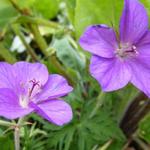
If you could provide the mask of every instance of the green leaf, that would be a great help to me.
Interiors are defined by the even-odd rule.
[[[102,110],[96,115],[98,116],[96,116],[90,120],[86,120],[84,123],[84,128],[90,129],[89,130],[89,137],[92,133],[92,138],[97,141],[101,141],[102,143],[107,141],[111,139],[116,139],[121,141],[125,139],[124,138],[123,134],[119,128],[116,122],[113,120],[108,112]]]
[[[118,90],[118,91],[107,94],[106,95],[106,99],[105,99],[107,107],[107,109],[110,105],[110,110],[113,111],[114,115],[115,113],[115,117],[118,121],[119,120],[123,117],[122,116],[127,108],[130,102],[139,94],[139,90],[134,87],[133,85],[129,84],[127,86],[122,89]]]
[[[0,28],[3,27],[11,21],[17,14],[17,12],[12,6],[8,0],[1,0],[0,5]]]
[[[57,15],[59,6],[58,0],[42,0],[42,3],[41,0],[35,0],[35,2],[33,8],[35,9],[36,13],[41,15],[46,18],[50,19],[55,17]]]
[[[100,108],[95,116],[92,117],[94,118],[89,118],[89,113],[90,115],[92,108],[93,110],[93,106],[91,103],[87,103],[89,104],[86,104],[85,110],[84,110],[81,118],[81,122],[79,130],[79,137],[82,133],[85,143],[84,141],[84,146],[86,150],[91,150],[94,145],[98,144],[102,146],[103,144],[112,139],[117,141],[124,142],[125,140],[125,138],[122,132],[117,123],[113,118],[111,115],[111,112],[110,112],[104,108]]]
[[[150,114],[149,114],[140,122],[139,127],[139,128],[138,132],[140,137],[149,143],[150,143]]]
[[[72,24],[74,25],[74,21],[75,11],[76,4],[76,0],[65,0],[67,8],[68,16]]]
[[[119,20],[120,17],[123,4],[123,1],[121,0],[120,1],[116,0],[111,0],[111,3],[110,0],[77,0],[75,15],[75,21],[76,37],[79,38],[79,37],[83,32],[86,26],[87,27],[88,25],[97,24],[105,24],[111,26],[115,27],[113,28],[118,28]]]
[[[82,131],[77,134],[80,134],[78,141],[78,149],[80,150],[84,150],[85,148],[85,138],[82,132]]]
[[[0,139],[0,145],[1,145],[0,149],[3,150],[14,150],[14,146],[13,141],[9,136],[1,136]]]
[[[33,5],[35,1],[36,0],[16,0],[16,1],[20,8],[28,8],[32,6],[33,6]]]
[[[77,50],[73,48],[70,44],[68,40],[69,39],[65,37],[61,39],[55,39],[52,45],[53,48],[56,49],[56,54],[57,56],[63,64],[67,67],[74,68],[72,69],[77,69],[81,71],[82,71],[85,66],[85,62],[83,57],[82,59],[81,57],[77,51]]]
[[[29,126],[25,126],[21,128],[21,138],[22,136],[21,140],[22,138],[21,142],[22,148],[24,150],[29,150],[27,149],[34,150],[45,150],[46,141],[45,139],[46,135],[44,134],[47,134],[43,132],[45,132],[44,130],[35,128],[35,124],[34,123],[31,127],[31,129],[27,127]]]
[[[64,142],[65,143],[64,150],[69,150],[71,143],[73,139],[74,132],[75,132],[74,128],[70,130],[66,136],[66,138]]]

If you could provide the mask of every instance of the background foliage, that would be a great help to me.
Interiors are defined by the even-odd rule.
[[[30,124],[21,128],[21,146],[23,150],[106,150],[118,150],[125,149],[130,145],[130,141],[125,135],[119,125],[129,104],[141,93],[131,85],[129,85],[123,89],[116,92],[100,94],[101,90],[98,84],[90,75],[88,71],[88,66],[90,58],[90,55],[81,49],[78,44],[78,39],[88,25],[95,24],[106,24],[114,28],[117,32],[122,9],[123,7],[123,0],[41,0],[0,0],[0,60],[12,63],[22,60],[32,62],[39,61],[47,65],[50,73],[57,73],[61,74],[67,78],[69,82],[74,88],[74,90],[71,94],[64,98],[72,106],[74,114],[74,118],[69,124],[62,127],[58,127],[53,125],[34,114],[27,117],[27,120]],[[150,142],[150,120],[150,116],[148,113],[146,116],[139,124],[138,130],[134,133],[134,137],[133,141],[137,143],[130,146],[136,145],[137,149],[143,148],[143,144],[147,149]],[[5,127],[0,127],[0,140],[1,150],[14,150],[13,135],[13,131]],[[141,1],[145,6],[150,16],[150,0],[143,0]]]

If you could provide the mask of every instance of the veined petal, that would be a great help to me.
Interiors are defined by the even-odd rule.
[[[90,69],[90,71],[93,77],[99,82],[102,87],[103,90],[106,91],[110,91],[117,90],[123,87],[128,83],[131,78],[131,75],[130,70],[128,66],[125,61],[122,61],[116,58],[104,58],[96,56],[93,56],[91,60]]]
[[[92,25],[94,26],[89,26],[85,31],[82,36],[81,36],[79,41],[80,45],[83,49],[88,51],[95,55],[97,55],[103,57],[110,58],[114,57],[114,52],[117,47],[117,42],[115,32],[110,28],[104,25]]]
[[[12,67],[13,66],[9,64],[4,62],[0,62],[0,88],[10,88],[14,89],[15,85],[16,81],[15,83],[15,78],[14,73]]]
[[[18,62],[13,65],[14,72],[15,70],[16,75],[19,79],[20,80],[19,83],[21,88],[27,90],[26,92],[29,92],[29,88],[31,90],[33,85],[33,81],[34,82],[38,83],[35,87],[33,91],[32,90],[32,95],[35,95],[38,91],[39,93],[40,88],[43,86],[44,86],[48,79],[48,71],[45,65],[44,65],[40,63],[34,63],[22,62]]]
[[[22,62],[18,62],[13,65],[13,66],[15,70],[17,75],[20,76],[21,76],[23,82],[24,81],[28,82],[34,79],[38,81],[43,85],[47,82],[48,78],[48,71],[45,65],[44,65],[40,63],[34,63]]]
[[[136,47],[141,48],[139,49],[145,50],[144,46],[145,47],[146,47],[150,45],[150,30],[148,30],[139,41],[140,42],[136,43]],[[143,48],[142,49],[142,47],[143,47]]]
[[[149,85],[150,77],[150,62],[149,64],[150,60],[150,44],[148,47],[148,45],[146,46],[145,44],[145,48],[143,45],[143,47],[139,47],[139,53],[138,57],[137,57],[133,59],[128,62],[130,65],[132,72],[132,76],[131,83],[136,86],[136,87],[142,91],[149,97],[150,97],[150,83]]]
[[[1,88],[0,91],[0,116],[2,116],[8,119],[14,119],[25,116],[26,115],[32,112],[34,110],[31,108],[25,108],[27,109],[22,108],[19,104],[19,100],[17,96],[11,89]]]
[[[41,93],[37,94],[36,98],[34,99],[38,101],[50,99],[54,98],[58,98],[66,95],[72,91],[73,89],[72,87],[68,85],[68,83],[66,79],[60,75],[56,74],[52,74],[51,76],[50,74],[47,82],[45,85],[42,89]]]
[[[134,62],[135,60],[138,61],[138,59],[140,63],[142,60],[142,63],[146,64],[147,68],[148,67],[150,66],[150,31],[148,31],[141,39],[139,43],[138,42],[136,46],[137,48],[138,56],[137,58],[136,56],[137,60],[135,58]]]
[[[148,29],[148,16],[144,7],[138,0],[125,0],[125,4],[123,12],[120,23],[120,38],[122,43],[129,43],[133,44],[137,43],[139,39],[143,36]]]
[[[72,117],[72,110],[69,104],[68,105],[65,101],[61,100],[51,100],[44,102],[40,104],[38,104],[38,105],[32,102],[31,105],[39,115],[51,122],[57,125],[61,126],[71,121]]]

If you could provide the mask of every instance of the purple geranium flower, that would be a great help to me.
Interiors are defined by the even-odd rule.
[[[1,62],[0,65],[0,116],[2,116],[8,119],[14,119],[25,116],[26,115],[34,111],[49,121],[53,123],[58,125],[62,125],[68,122],[72,119],[72,110],[70,106],[64,101],[63,100],[59,100],[59,97],[64,96],[70,92],[72,91],[72,87],[69,86],[67,82],[62,76],[55,74],[49,75],[47,69],[43,64],[37,63],[18,62],[13,65],[8,64],[4,62]]]
[[[111,91],[119,89],[126,85],[130,82],[150,97],[150,83],[149,85],[150,79],[150,32],[148,29],[148,17],[145,9],[143,5],[137,0],[125,0],[125,4],[122,16],[120,22],[120,34],[118,38],[113,29],[108,27],[105,25],[95,25],[88,27],[80,39],[80,44],[82,48],[92,53],[93,55],[91,59],[90,71],[93,77],[96,78],[101,85],[104,91]]]

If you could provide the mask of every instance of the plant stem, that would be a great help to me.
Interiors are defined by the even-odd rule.
[[[0,43],[0,54],[5,60],[6,61],[10,63],[15,63],[17,61],[15,57],[13,57],[10,51],[4,47],[2,43]]]
[[[101,91],[101,93],[99,94],[97,98],[97,102],[95,107],[92,112],[91,111],[90,118],[91,118],[95,115],[98,110],[103,104],[104,97],[105,93]]]
[[[24,118],[23,117],[19,119],[17,124],[15,125],[14,136],[15,146],[15,150],[20,150],[20,128],[23,124]]]
[[[33,34],[36,42],[44,55],[47,56],[49,55],[47,51],[45,50],[49,47],[48,46],[45,40],[41,35],[37,25],[31,24],[29,24],[29,29],[30,27],[31,31]]]
[[[4,126],[8,126],[8,127],[16,125],[14,123],[6,121],[0,120],[0,125]]]
[[[22,10],[18,7],[17,3],[13,0],[9,0],[10,2],[16,10],[20,13],[22,13]]]
[[[149,150],[150,149],[149,146],[148,146],[141,140],[137,137],[133,137],[133,140],[137,143],[138,143],[140,147],[144,150]]]
[[[20,16],[12,22],[17,23],[28,23],[38,25],[45,26],[55,29],[59,29],[62,27],[57,23],[52,21],[48,21],[44,19],[35,17],[34,18],[29,16]]]
[[[26,41],[24,37],[24,36],[19,29],[20,28],[16,25],[12,27],[14,28],[13,29],[16,34],[17,35],[18,35],[20,39],[26,48],[27,51],[34,61],[39,61],[38,57],[32,48]]]
[[[15,150],[20,150],[20,130],[18,126],[16,126],[15,129],[14,134],[15,146]]]

